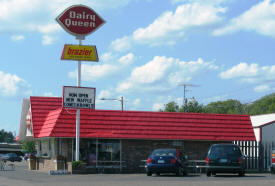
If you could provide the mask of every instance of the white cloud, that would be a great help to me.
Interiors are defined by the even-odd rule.
[[[159,111],[161,108],[163,111],[164,107],[164,103],[154,103],[152,107],[152,110],[155,111]]]
[[[254,91],[257,92],[266,92],[271,90],[270,86],[268,85],[259,85],[255,87],[254,86]]]
[[[42,95],[48,97],[59,97],[55,95],[51,92],[46,92]]]
[[[179,82],[186,82],[191,81],[192,77],[204,71],[212,70],[216,70],[218,67],[211,62],[205,62],[200,58],[196,61],[188,61],[190,62],[181,61],[178,59],[172,58],[168,58],[164,56],[155,56],[152,60],[145,64],[139,67],[136,67],[131,73],[130,77],[129,77],[118,85],[117,90],[118,92],[122,92],[129,91],[127,92],[138,91],[142,92],[147,91],[166,91],[171,89],[177,87]]]
[[[132,41],[131,37],[125,36],[123,38],[119,38],[111,42],[111,46],[110,44],[111,49],[113,49],[113,50],[121,52],[130,50],[132,46]]]
[[[153,45],[152,42],[160,43],[160,40],[167,42],[174,43],[173,38],[175,38],[183,36],[185,31],[190,28],[195,27],[207,25],[219,22],[222,18],[218,14],[225,13],[226,9],[224,8],[214,6],[205,4],[193,3],[191,4],[186,4],[178,6],[175,12],[169,11],[166,12],[159,17],[151,24],[145,28],[139,28],[133,33],[133,37],[135,41],[148,44]]]
[[[117,72],[119,69],[117,65],[104,64],[102,65],[94,65],[82,64],[81,70],[82,80],[86,81],[90,81],[94,82],[95,81],[99,78],[105,77],[106,76],[110,76]],[[77,76],[77,69],[76,71],[70,72],[69,72],[68,76],[71,78],[76,78]]]
[[[225,71],[220,73],[220,77],[223,79],[235,79],[243,83],[256,84],[263,83],[274,82],[275,76],[275,65],[269,66],[261,66],[257,64],[254,63],[249,65],[250,64],[245,63],[241,63],[237,65],[236,65],[229,69]],[[259,85],[254,88],[254,91],[259,92],[265,92],[271,90],[271,88],[266,84],[262,85]]]
[[[0,94],[7,96],[13,96],[17,94],[19,89],[21,88],[24,89],[29,87],[29,86],[25,80],[17,76],[17,75],[6,73],[2,71],[0,71]]]
[[[114,60],[114,57],[111,52],[107,52],[103,54],[100,58],[101,61],[103,62],[107,62],[107,63]]]
[[[99,98],[97,99],[108,98],[112,95],[111,94],[110,91],[106,90],[102,90],[97,97]]]
[[[174,60],[173,58],[168,58],[164,57],[156,56],[153,60],[146,64],[140,67],[135,68],[132,72],[131,75],[131,79],[138,83],[153,83],[158,80],[162,79],[165,73],[169,68],[172,64]]]
[[[133,102],[133,104],[136,106],[140,105],[141,101],[138,97],[137,100],[136,98]]]
[[[134,62],[135,58],[134,54],[133,53],[129,53],[123,56],[115,55],[109,52],[105,53],[101,56],[101,60],[105,63],[91,64],[93,65],[87,64],[82,64],[81,71],[82,80],[87,81],[91,81],[93,82],[100,78],[106,77],[110,77],[114,78],[116,76],[121,76],[122,74],[121,72],[127,68],[130,64]],[[72,78],[76,78],[77,76],[77,68],[76,70],[68,73],[68,77]]]
[[[150,24],[144,28],[138,28],[131,34],[115,40],[111,42],[110,49],[121,52],[130,50],[135,44],[147,44],[151,46],[168,45],[174,45],[178,40],[186,35],[186,32],[190,33],[190,29],[210,25],[219,22],[223,19],[220,15],[226,13],[226,8],[216,5],[219,3],[193,3],[184,4],[177,7],[175,11],[167,11],[158,17]]]
[[[121,57],[120,59],[119,57],[119,61],[118,59],[119,63],[121,63],[123,65],[128,65],[134,62],[135,58],[134,54],[133,53],[130,53],[126,54],[127,55]]]
[[[275,78],[275,65],[269,66],[262,66],[262,67],[257,64],[254,63],[249,65],[250,64],[245,63],[241,63],[237,65],[236,65],[229,69],[225,71],[220,73],[220,77],[223,79],[240,79],[243,81],[253,83],[262,81],[271,80]]]
[[[24,16],[24,14],[29,13],[30,13],[35,10],[35,8],[41,3],[37,0],[4,0],[0,2],[0,20],[5,21],[13,21],[13,19],[15,19],[21,16]]]
[[[260,34],[268,36],[275,37],[275,32],[272,30],[275,30],[275,2],[270,0],[264,0],[252,7],[241,15],[237,17],[232,19],[229,24],[224,27],[218,29],[213,32],[213,34],[217,36],[224,35],[244,30],[245,31],[254,31]]]
[[[53,44],[54,40],[54,38],[53,37],[48,35],[44,35],[42,38],[42,44],[45,45],[49,45]]]
[[[61,29],[60,25],[59,25],[56,23],[49,23],[51,24],[41,25],[37,25],[36,29],[40,32],[45,34],[49,33],[53,33],[57,31],[60,31]]]
[[[57,16],[59,14],[68,7],[72,5],[79,4],[84,4],[90,7],[97,11],[107,9],[115,9],[124,6],[128,4],[130,0],[122,0],[118,1],[114,0],[95,0],[91,1],[83,0],[49,0],[45,1],[39,0],[2,0],[0,3],[0,20],[9,21],[13,21],[19,18],[21,19],[27,17],[32,17],[29,15],[44,15],[49,14],[46,16],[50,19]],[[44,20],[46,18],[44,17],[38,19]]]
[[[95,0],[91,1],[85,0],[49,0],[45,1],[39,0],[0,0],[0,31],[17,32],[38,32],[44,35],[54,34],[58,31],[62,31],[61,27],[56,23],[55,18],[63,11],[67,8],[72,5],[79,4],[84,4],[91,7],[100,14],[100,10],[101,11],[108,9],[115,9],[124,6],[128,4],[130,0],[118,0],[120,1],[112,0]],[[48,44],[49,40],[43,40],[43,44]]]
[[[229,79],[243,77],[252,77],[257,76],[259,69],[258,64],[253,64],[249,65],[246,63],[241,63],[237,65],[228,70],[221,73],[220,72],[220,77],[223,79]]]
[[[20,41],[25,39],[24,35],[12,35],[11,38],[12,41]]]
[[[234,0],[171,0],[172,4],[181,3],[194,3],[194,2],[202,4],[206,4],[210,5],[209,4],[213,5],[217,5],[230,2]]]

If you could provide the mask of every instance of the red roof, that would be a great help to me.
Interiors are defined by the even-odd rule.
[[[255,140],[255,136],[253,130],[249,115],[235,115],[217,114],[195,113],[178,113],[166,112],[132,111],[98,110],[81,110],[80,123],[80,138],[102,138],[125,139],[160,139],[183,140],[236,141],[251,141]],[[46,137],[66,137],[75,138],[76,112],[72,109],[62,109],[62,98],[42,97],[30,97],[32,114],[33,132],[35,138]]]

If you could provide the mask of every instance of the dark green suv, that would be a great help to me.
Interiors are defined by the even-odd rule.
[[[238,146],[234,144],[213,144],[209,149],[206,159],[206,170],[207,176],[216,175],[216,173],[236,173],[240,175],[238,176],[244,176],[245,174],[245,160],[244,162],[245,157]]]

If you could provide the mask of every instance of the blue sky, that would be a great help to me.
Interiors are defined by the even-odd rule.
[[[164,108],[164,104],[174,100],[181,106],[183,98],[183,87],[179,84],[188,84],[199,85],[195,87],[187,87],[186,97],[190,100],[193,96],[198,102],[205,105],[213,101],[220,101],[230,99],[237,99],[244,103],[250,103],[266,95],[274,92],[275,76],[274,54],[275,46],[275,1],[269,0],[126,0],[46,0],[0,0],[0,32],[1,48],[0,71],[0,97],[1,109],[0,129],[18,132],[20,119],[22,100],[31,96],[62,96],[62,86],[76,86],[77,62],[60,60],[61,55],[64,44],[78,44],[77,40],[62,29],[54,19],[66,8],[75,4],[83,4],[92,8],[107,22],[95,32],[86,37],[82,44],[91,45],[96,45],[99,56],[99,62],[82,62],[82,87],[96,87],[96,109],[120,109],[120,102],[107,100],[102,102],[101,98],[118,98],[124,96],[124,110],[139,110],[156,111]]]

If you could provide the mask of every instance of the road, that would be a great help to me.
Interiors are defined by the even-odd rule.
[[[233,186],[237,185],[248,186],[275,186],[275,175],[267,174],[248,174],[244,177],[240,177],[233,175],[218,175],[214,177],[208,177],[204,174],[199,175],[191,174],[186,177],[177,177],[172,175],[168,175],[154,176],[148,177],[144,174],[100,174],[78,175],[60,175],[52,176],[45,173],[34,171],[28,171],[26,163],[15,163],[16,167],[15,170],[0,171],[0,186],[60,186],[103,186],[107,185],[116,186],[144,186],[148,185],[153,186],[210,186],[216,186],[220,185],[225,186]]]

